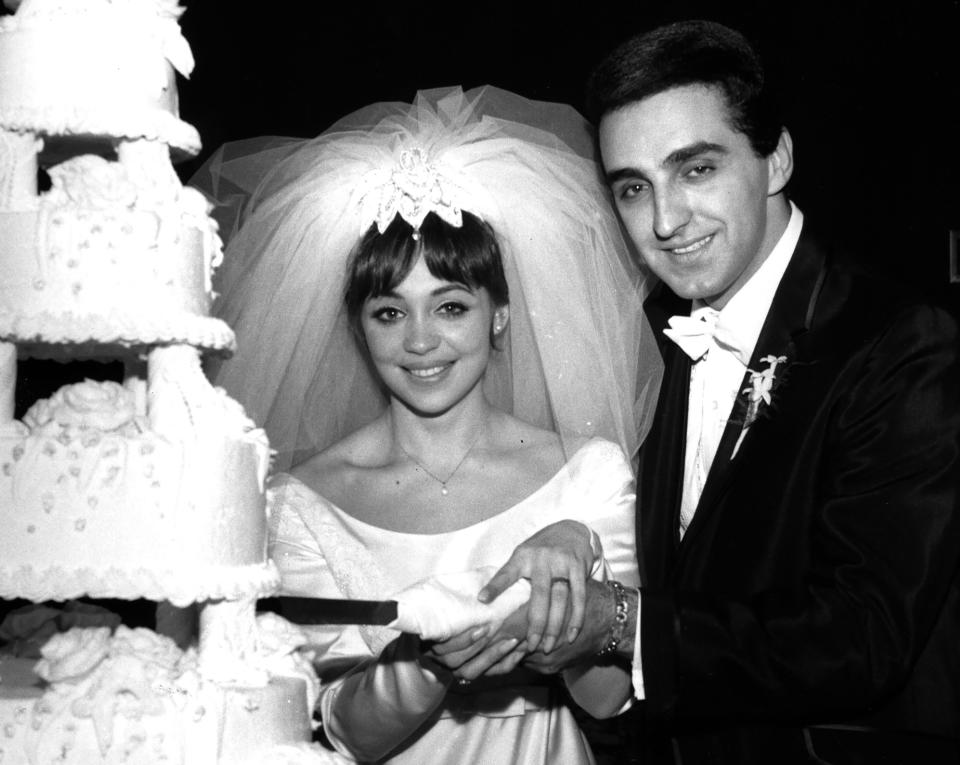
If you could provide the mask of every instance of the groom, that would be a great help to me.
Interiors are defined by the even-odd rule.
[[[629,40],[601,63],[590,81],[603,165],[623,224],[646,264],[662,281],[646,308],[661,345],[666,369],[654,424],[641,450],[638,484],[638,543],[645,586],[626,596],[627,622],[616,652],[633,663],[640,763],[657,763],[960,763],[960,499],[960,334],[947,314],[917,301],[902,288],[854,271],[786,196],[793,165],[792,139],[777,117],[757,56],[740,34],[711,22],[683,22]],[[549,672],[605,645],[623,626],[612,627],[611,591],[590,585],[587,624],[576,643],[525,661]]]

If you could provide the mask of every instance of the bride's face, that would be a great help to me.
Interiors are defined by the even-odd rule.
[[[441,280],[431,274],[421,257],[403,281],[390,293],[366,299],[361,314],[361,324],[372,361],[381,378],[393,395],[415,411],[427,415],[442,414],[468,396],[480,394],[479,384],[487,365],[491,351],[491,326],[496,333],[503,329],[507,316],[507,308],[494,306],[486,289],[472,289],[463,284]]]

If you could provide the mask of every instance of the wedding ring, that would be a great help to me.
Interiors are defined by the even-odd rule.
[[[464,687],[470,685],[471,681],[470,679],[464,678],[460,678],[456,681],[458,685]]]

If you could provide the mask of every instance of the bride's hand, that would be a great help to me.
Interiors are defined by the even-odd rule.
[[[492,637],[487,626],[468,630],[443,641],[422,641],[422,653],[451,672],[458,682],[471,682],[494,668],[493,674],[500,674],[512,670],[523,656],[523,652],[516,651],[519,642],[518,638],[504,635],[502,630]]]
[[[592,570],[595,552],[592,547],[590,530],[579,522],[563,520],[543,528],[518,546],[507,562],[477,595],[481,602],[491,602],[511,584],[521,578],[529,578],[532,588],[528,611],[529,619],[525,639],[527,651],[540,650],[547,654],[554,648],[566,622],[566,641],[572,642],[582,628],[585,609],[585,583]]]

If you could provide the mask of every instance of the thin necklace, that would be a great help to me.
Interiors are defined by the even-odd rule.
[[[450,493],[447,484],[456,474],[480,439],[484,429],[480,429],[474,438],[466,451],[457,464],[449,474],[446,479],[442,479],[432,472],[404,448],[402,444],[397,439],[397,445],[404,454],[413,462],[426,474],[441,485],[441,495],[446,496]]]

